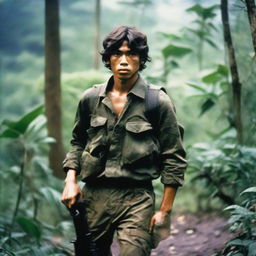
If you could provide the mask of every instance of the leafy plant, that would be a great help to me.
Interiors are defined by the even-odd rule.
[[[193,177],[192,181],[197,182],[206,187],[210,197],[216,197],[220,199],[225,203],[229,205],[236,202],[240,191],[248,187],[253,185],[256,179],[256,171],[255,167],[256,157],[256,148],[238,145],[234,144],[234,134],[230,135],[230,131],[217,140],[210,143],[200,143],[193,145],[190,151],[190,159],[189,170]]]
[[[0,177],[9,182],[1,183],[1,194],[10,195],[3,198],[1,202],[0,229],[0,250],[3,255],[56,255],[57,251],[65,253],[60,255],[69,255],[70,250],[66,249],[60,244],[54,244],[53,233],[60,233],[50,224],[44,224],[41,213],[45,204],[43,200],[47,199],[52,204],[58,202],[60,197],[57,180],[51,176],[51,171],[48,166],[47,157],[46,159],[48,149],[47,144],[52,143],[54,140],[48,136],[45,128],[46,120],[43,114],[43,106],[39,106],[26,114],[16,122],[7,120],[4,120],[1,125],[0,139],[7,141],[6,146],[6,150],[11,154],[15,156],[13,162],[15,163],[12,167],[5,166],[1,166]]]
[[[191,48],[185,41],[182,36],[177,36],[179,35],[164,32],[160,32],[157,34],[161,37],[159,38],[166,40],[165,46],[163,47],[161,51],[163,59],[163,66],[161,74],[157,77],[153,77],[149,76],[146,78],[150,81],[154,83],[155,82],[159,83],[159,81],[164,83],[164,85],[167,81],[167,78],[170,72],[175,69],[180,68],[179,60],[180,60],[184,57],[192,53],[192,49]]]
[[[231,215],[229,222],[231,231],[236,233],[237,235],[235,238],[230,240],[226,245],[221,255],[230,256],[246,255],[251,256],[256,256],[256,187],[250,187],[243,191],[240,195],[246,198],[239,204],[229,206],[224,209],[226,211],[230,211]]]
[[[201,84],[190,82],[186,83],[196,91],[196,93],[191,95],[193,96],[191,97],[197,97],[202,99],[202,102],[200,116],[207,112],[208,111],[213,107],[220,101],[220,97],[227,94],[230,85],[228,81],[228,76],[229,72],[227,67],[225,65],[219,64],[216,69],[201,78]]]
[[[192,22],[198,26],[195,28],[189,28],[186,30],[196,38],[198,42],[197,47],[197,56],[200,70],[202,67],[203,53],[204,43],[206,43],[213,47],[217,49],[218,48],[216,44],[213,40],[213,31],[217,31],[217,29],[213,22],[213,18],[214,19],[216,15],[215,10],[219,9],[219,5],[213,5],[209,7],[204,7],[199,4],[197,4],[186,10],[187,12],[191,12],[195,14],[196,14],[197,18]]]

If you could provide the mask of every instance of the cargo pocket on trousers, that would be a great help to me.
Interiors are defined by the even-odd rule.
[[[152,242],[150,234],[147,231],[139,229],[129,229],[128,231],[129,241],[130,239],[129,243],[130,243],[137,247],[142,248],[144,249],[145,253],[149,253],[152,248]]]

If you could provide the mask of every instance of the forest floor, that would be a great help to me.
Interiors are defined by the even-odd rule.
[[[174,216],[172,217],[171,234],[168,238],[161,242],[160,243],[157,248],[152,251],[151,256],[210,256],[223,248],[225,244],[232,236],[228,231],[228,227],[226,219],[215,214],[206,214],[202,216],[186,215]],[[112,250],[115,256],[119,256],[118,249],[118,245],[115,241],[112,246]]]

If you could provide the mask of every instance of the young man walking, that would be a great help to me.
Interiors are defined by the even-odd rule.
[[[176,118],[173,104],[165,92],[143,80],[138,72],[146,68],[145,63],[149,61],[147,39],[145,35],[133,27],[121,26],[114,29],[103,41],[102,59],[106,67],[110,69],[113,74],[107,82],[100,85],[96,85],[85,91],[77,109],[75,125],[73,131],[72,147],[64,161],[64,169],[67,173],[62,201],[69,209],[81,196],[86,203],[87,219],[97,245],[103,255],[111,255],[110,248],[115,231],[120,247],[121,256],[149,256],[152,248],[156,246],[158,232],[169,220],[177,188],[183,184],[184,174],[186,167],[185,152],[182,145],[180,132]],[[163,197],[160,209],[155,210],[155,201],[152,180],[160,177],[164,187]],[[86,183],[82,192],[77,183],[77,175]],[[153,104],[153,110],[149,110]]]

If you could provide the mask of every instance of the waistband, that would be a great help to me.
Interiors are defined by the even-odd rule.
[[[97,187],[114,188],[143,188],[153,190],[152,180],[136,180],[124,178],[98,178],[96,179],[86,181],[86,185],[89,186]]]

